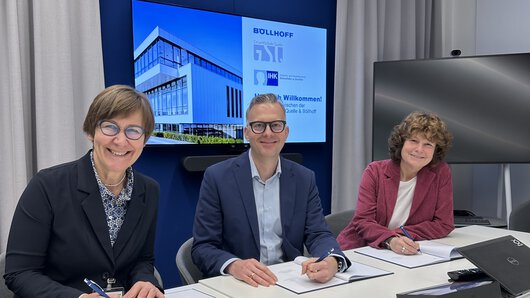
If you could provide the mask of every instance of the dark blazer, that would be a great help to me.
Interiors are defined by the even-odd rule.
[[[257,214],[253,188],[248,151],[240,156],[216,164],[208,168],[205,172],[200,191],[193,229],[194,243],[192,249],[192,257],[194,262],[206,276],[219,276],[222,265],[231,258],[239,258],[244,259],[253,258],[259,261],[260,253],[260,244]],[[334,247],[336,253],[343,255],[336,241],[329,229],[325,221],[315,180],[314,172],[294,162],[281,158],[280,195],[280,210],[283,235],[282,249],[284,254],[284,261],[290,261],[304,253],[304,243],[312,256],[320,256]],[[351,262],[346,258],[348,267]]]
[[[89,278],[105,287],[107,277],[114,277],[127,291],[136,281],[147,281],[159,286],[153,274],[155,230],[159,196],[159,186],[157,182],[134,171],[134,185],[126,216],[114,246],[111,246],[106,217],[101,197],[90,159],[89,152],[83,157],[76,161],[60,165],[40,171],[30,181],[20,199],[13,218],[7,248],[5,277],[7,286],[15,293],[15,297],[77,297],[85,292],[93,292],[83,282],[83,278]]]

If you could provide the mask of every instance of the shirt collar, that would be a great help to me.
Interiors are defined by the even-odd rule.
[[[259,173],[255,164],[252,157],[251,153],[251,149],[249,149],[249,153],[248,154],[250,162],[251,170],[251,174],[253,178],[260,178],[259,175]],[[278,161],[275,173],[273,176],[280,176],[281,172],[282,172],[281,167],[281,160],[278,156]]]
[[[132,168],[133,167],[128,167],[126,170],[127,182],[124,188],[120,193],[118,196],[120,198],[127,201],[131,200],[132,191],[133,187],[134,179]],[[90,151],[90,157],[94,174],[98,184],[101,193],[106,195],[110,195],[114,196],[114,194],[109,190],[108,189],[101,180],[99,176],[95,167],[95,165],[93,157],[93,151]]]

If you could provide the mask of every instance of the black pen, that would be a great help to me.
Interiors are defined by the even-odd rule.
[[[329,251],[319,257],[315,262],[315,263],[323,261],[323,260],[331,254],[334,250],[334,248],[331,248]]]

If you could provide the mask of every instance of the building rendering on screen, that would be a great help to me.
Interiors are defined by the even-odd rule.
[[[172,133],[176,135],[208,136],[226,139],[243,139],[243,115],[244,111],[242,95],[242,75],[239,71],[217,59],[212,55],[201,50],[158,27],[156,27],[134,51],[135,87],[147,95],[151,103],[155,117],[155,133]]]

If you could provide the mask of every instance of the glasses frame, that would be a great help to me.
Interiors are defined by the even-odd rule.
[[[132,140],[138,140],[143,136],[145,135],[145,130],[143,127],[136,125],[132,125],[128,126],[123,129],[118,125],[115,121],[109,120],[100,120],[97,122],[97,126],[101,129],[99,130],[106,136],[115,136],[117,135],[123,130],[125,135],[127,139]],[[113,134],[109,134],[105,133],[102,124],[106,122],[110,123],[114,125],[118,128],[117,133]],[[136,128],[140,129],[142,133],[140,134],[138,138],[132,138],[128,135],[127,131],[131,128]]]
[[[272,133],[281,133],[285,130],[286,126],[286,121],[284,120],[275,120],[270,122],[260,121],[253,121],[248,123],[249,126],[252,132],[256,134],[262,134],[266,131],[267,127],[268,126]],[[283,124],[283,127],[281,131],[274,131],[272,128],[271,124],[279,122]],[[254,129],[253,125],[257,123],[260,123],[265,125],[265,127],[263,131],[261,132],[256,132]]]

